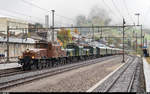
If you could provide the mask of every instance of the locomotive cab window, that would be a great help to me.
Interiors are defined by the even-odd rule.
[[[48,44],[44,43],[36,43],[36,48],[47,48],[48,46]]]

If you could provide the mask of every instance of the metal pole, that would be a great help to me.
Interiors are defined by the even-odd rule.
[[[80,40],[79,39],[79,33],[78,36],[78,45]],[[81,28],[79,30],[81,33]]]
[[[9,26],[7,26],[7,64],[9,61]]]
[[[132,42],[133,47],[132,47],[134,50],[135,46],[134,39],[135,35],[135,31],[133,29],[133,41],[132,39],[133,44]]]
[[[138,14],[138,26],[139,24],[139,15],[141,14]]]
[[[123,17],[123,59],[122,61],[124,64],[125,60],[124,59],[125,59],[124,46],[124,39],[125,31],[124,30],[125,26],[124,25],[125,25],[125,21]]]
[[[54,14],[55,10],[52,10],[52,40],[54,43]]]
[[[137,13],[134,15],[138,16],[138,21],[137,25],[139,25],[139,17],[140,13]]]
[[[146,46],[147,48],[147,37],[145,40]]]
[[[144,44],[145,40],[143,35],[143,48],[144,46],[145,42]]]
[[[136,34],[136,55],[137,53],[137,32]]]
[[[94,27],[92,23],[93,36],[93,42],[95,40],[94,31]]]
[[[98,27],[98,34],[100,35],[100,32]],[[98,37],[100,38],[102,37]],[[100,40],[101,39],[99,39],[99,40]]]
[[[102,27],[101,29],[101,39],[102,37]]]
[[[145,34],[144,32],[143,39],[143,46],[144,48],[145,40]]]
[[[141,52],[142,52],[143,43],[142,42],[143,36],[142,31],[143,33],[142,26],[141,24]],[[141,55],[143,58],[143,53],[141,53]]]
[[[142,40],[143,35],[142,32],[142,24],[141,27],[141,49],[143,45]]]

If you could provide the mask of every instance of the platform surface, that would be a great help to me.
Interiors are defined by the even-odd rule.
[[[0,64],[0,70],[7,69],[9,69],[14,68],[21,67],[21,65],[17,63],[7,63],[5,64]]]
[[[143,58],[143,66],[145,78],[146,86],[146,92],[150,92],[150,63],[149,65],[145,58]]]

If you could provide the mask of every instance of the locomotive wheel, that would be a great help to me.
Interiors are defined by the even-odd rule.
[[[60,64],[60,61],[58,60],[55,61],[55,65],[57,68]]]
[[[47,61],[46,63],[46,68],[50,67],[49,66],[49,63]]]
[[[30,63],[31,64],[30,67],[31,70],[36,70],[37,68],[36,64],[34,64],[36,63],[31,60]]]
[[[59,64],[60,66],[63,65],[63,61],[64,60],[60,59]]]
[[[62,65],[64,65],[64,59],[62,59]]]
[[[50,62],[48,62],[49,67],[51,68],[52,67],[52,63]]]
[[[66,59],[63,60],[63,65],[67,64],[66,63]]]
[[[48,67],[50,67],[51,69],[52,65],[52,61],[50,60],[47,61]]]
[[[57,67],[60,66],[60,61],[57,61],[56,64]]]
[[[22,67],[23,72],[24,71],[29,70],[29,67],[24,65]]]
[[[38,62],[38,69],[40,69],[40,71],[43,67],[41,63],[42,62]]]
[[[47,64],[45,60],[43,60],[42,63],[42,67],[45,68],[47,67]]]
[[[65,59],[63,59],[62,62],[63,65],[65,65]]]
[[[64,62],[64,64],[67,64],[67,59],[65,59]]]
[[[49,68],[49,63],[47,59],[46,62],[46,68]]]
[[[38,67],[34,64],[33,63],[30,67],[31,70],[36,70],[37,68]]]
[[[54,67],[57,67],[58,66],[58,62],[56,60],[53,64]]]
[[[57,66],[61,66],[62,65],[62,61],[61,58],[58,62],[57,60]]]

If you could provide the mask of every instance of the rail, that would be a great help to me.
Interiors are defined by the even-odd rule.
[[[132,63],[128,64],[126,68],[121,72],[121,75],[120,75],[115,79],[114,80],[108,87],[109,88],[106,88],[104,92],[108,92],[113,88],[115,84],[118,80],[119,78],[120,80],[120,78],[123,74],[128,68],[131,64]],[[137,65],[133,73],[128,86],[127,88],[127,92],[131,92],[134,81],[137,67]],[[137,58],[136,57],[132,57],[134,58],[129,62],[133,62],[137,61]]]
[[[82,67],[94,64],[110,59],[114,58],[113,56],[111,57],[107,57],[103,58],[95,59],[88,61],[83,61],[79,63],[72,64],[68,64],[65,66],[63,66],[59,67],[59,66],[52,69],[47,69],[40,71],[42,70],[33,71],[21,74],[20,73],[12,76],[8,76],[10,78],[5,80],[7,81],[5,81],[1,79],[0,84],[0,90],[6,89],[14,86],[24,84],[22,83],[30,82],[34,80],[41,79],[46,77],[51,76],[62,73],[68,71]],[[8,77],[6,76],[5,78],[4,76],[4,79]],[[20,76],[21,75],[23,76]]]

